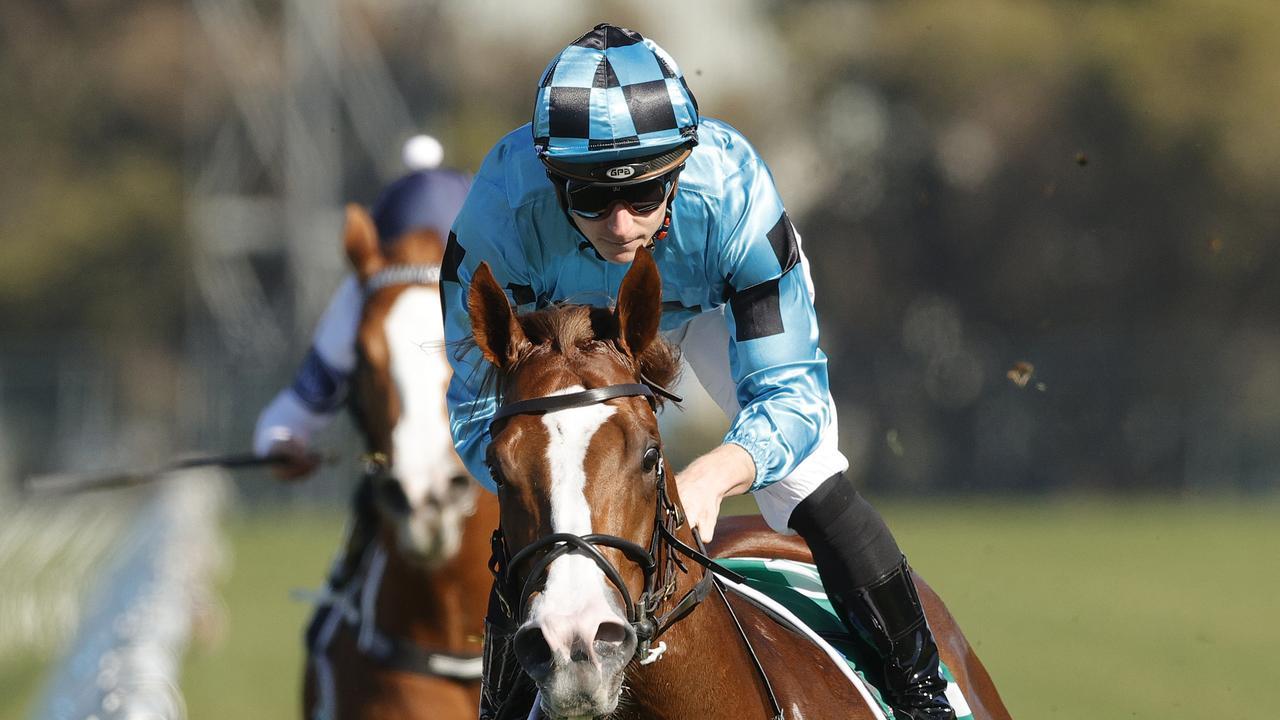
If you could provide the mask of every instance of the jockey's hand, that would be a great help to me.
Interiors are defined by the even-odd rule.
[[[741,494],[749,490],[756,477],[754,462],[746,450],[735,444],[724,444],[696,459],[676,476],[677,490],[688,521],[704,542],[708,543],[712,540],[722,500],[726,497]]]
[[[268,451],[268,457],[277,456],[284,458],[283,462],[273,465],[272,472],[276,478],[285,481],[295,481],[303,479],[314,471],[322,461],[322,456],[318,453],[308,450],[305,444],[296,439],[289,439],[274,442]]]

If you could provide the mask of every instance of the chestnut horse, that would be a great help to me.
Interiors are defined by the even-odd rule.
[[[494,368],[500,404],[490,428],[489,462],[499,489],[501,542],[496,542],[500,597],[517,629],[514,646],[521,665],[538,686],[542,714],[555,719],[618,718],[884,718],[883,712],[815,642],[720,581],[712,573],[731,575],[706,557],[683,519],[676,487],[666,472],[655,408],[679,371],[679,352],[658,335],[662,291],[656,265],[647,252],[640,250],[622,282],[615,310],[570,304],[517,316],[486,265],[479,266],[467,298],[477,347]],[[974,718],[1009,718],[985,669],[936,595],[917,579],[944,660],[956,676]],[[730,554],[811,560],[803,542],[739,521],[727,523],[717,548]]]
[[[445,356],[438,278],[444,243],[433,231],[406,233],[388,247],[380,247],[374,223],[361,206],[348,205],[344,247],[366,295],[356,338],[359,358],[354,376],[351,406],[366,442],[366,470],[356,505],[372,532],[367,542],[353,536],[355,574],[318,613],[307,636],[309,650],[303,708],[308,720],[457,719],[477,717],[483,620],[492,578],[487,568],[491,534],[497,523],[497,500],[471,479],[453,448],[444,399],[451,372]]]

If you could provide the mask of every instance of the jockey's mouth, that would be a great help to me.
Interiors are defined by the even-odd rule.
[[[619,239],[607,236],[600,236],[599,239],[604,242],[617,246],[622,247],[636,243],[643,243],[647,242],[647,237],[642,236]]]

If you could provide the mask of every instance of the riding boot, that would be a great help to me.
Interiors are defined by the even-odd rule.
[[[872,584],[856,588],[850,592],[834,594],[839,608],[846,617],[846,622],[863,630],[864,635],[885,661],[884,671],[887,699],[896,712],[914,720],[949,720],[956,717],[945,695],[947,683],[940,673],[940,660],[935,641],[928,625],[905,558],[900,565]]]
[[[941,675],[938,650],[926,619],[906,561],[882,518],[856,491],[842,473],[828,479],[796,508],[788,522],[810,547],[826,592],[849,631],[867,641],[884,662],[884,697],[897,717],[912,720],[954,720],[955,714],[945,695],[947,684]]]
[[[501,606],[501,601],[495,588],[490,594],[489,609],[486,617],[483,655],[482,686],[479,713],[479,720],[524,720],[528,716],[536,697],[536,686],[520,665],[514,650],[515,625]]]

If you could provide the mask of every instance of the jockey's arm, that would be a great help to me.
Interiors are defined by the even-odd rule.
[[[723,197],[718,276],[723,278],[728,301],[725,313],[729,337],[729,365],[740,406],[722,445],[698,459],[676,477],[686,512],[704,540],[710,541],[723,497],[761,489],[785,477],[816,448],[830,421],[830,400],[825,356],[818,347],[818,329],[812,289],[798,239],[764,164],[755,157],[729,179],[731,189]]]
[[[488,424],[496,409],[496,400],[484,385],[490,366],[471,342],[472,331],[467,302],[472,275],[482,261],[487,263],[500,285],[507,288],[511,282],[535,288],[534,274],[522,257],[521,246],[501,189],[491,182],[482,167],[455,222],[442,265],[441,284],[446,354],[453,371],[447,395],[450,425],[455,447],[471,475],[491,492],[496,488],[485,459],[489,443]]]
[[[775,282],[777,297],[760,301],[760,307],[731,303],[725,315],[729,325],[729,362],[742,408],[733,419],[723,444],[697,459],[677,475],[678,489],[688,518],[706,543],[711,541],[723,498],[760,489],[786,476],[813,451],[830,421],[825,355],[816,347],[817,329],[808,282],[799,263]],[[778,329],[776,333],[755,337],[750,333]]]
[[[349,379],[356,362],[355,340],[361,306],[360,284],[353,274],[343,280],[317,325],[310,348],[289,386],[281,390],[260,413],[254,432],[253,450],[260,457],[281,456],[287,459],[275,468],[274,474],[281,479],[300,479],[310,474],[319,464],[320,456],[310,448],[310,439],[331,421],[346,399]]]

